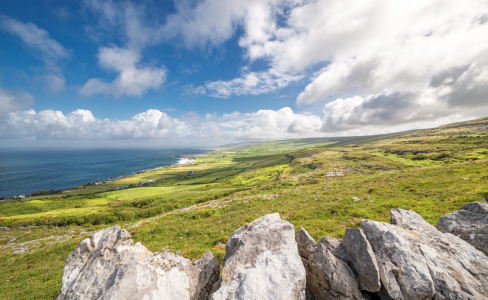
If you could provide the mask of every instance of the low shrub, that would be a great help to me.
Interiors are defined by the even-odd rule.
[[[136,214],[132,211],[122,211],[120,214],[119,218],[124,221],[129,221],[134,219]]]
[[[206,209],[201,211],[200,211],[196,213],[189,218],[194,219],[201,219],[210,217],[216,214],[217,212],[217,210],[213,209]]]
[[[425,160],[430,158],[427,155],[420,153],[415,155],[410,159],[415,160]]]
[[[62,194],[62,191],[60,190],[55,190],[51,189],[51,190],[42,191],[38,191],[31,193],[31,196],[46,195]]]

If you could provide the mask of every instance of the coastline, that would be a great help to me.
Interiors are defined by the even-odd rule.
[[[84,189],[86,185],[101,185],[124,178],[152,171],[159,169],[189,164],[194,162],[198,156],[204,156],[211,151],[205,148],[206,152],[199,154],[193,154],[177,155],[171,156],[178,159],[176,162],[167,165],[149,168],[131,172],[127,174],[100,179],[98,180],[85,182],[80,184],[56,189],[62,191],[62,194]],[[49,187],[29,193],[31,194],[20,192],[4,196],[0,196],[0,203],[7,203],[3,200],[18,200],[26,198],[30,198],[32,193],[40,191],[54,190]],[[55,194],[50,195],[59,195],[60,193]],[[198,150],[204,150],[203,148]],[[33,197],[40,196],[37,195]]]

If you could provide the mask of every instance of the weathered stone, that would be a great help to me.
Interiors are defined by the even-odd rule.
[[[301,227],[297,234],[295,238],[297,244],[298,250],[299,255],[304,258],[308,259],[309,254],[315,251],[315,247],[314,247],[316,244],[315,240],[311,237],[305,229]]]
[[[482,202],[471,202],[473,203],[468,203],[461,207],[460,210],[464,210],[477,214],[483,214],[487,215],[488,213],[488,203]]]
[[[473,213],[467,210],[458,210],[460,211],[455,211],[440,218],[436,227],[439,231],[452,234],[464,240],[477,249],[488,255],[488,215],[484,214],[479,214]]]
[[[307,274],[306,290],[309,299],[360,299],[361,294],[359,290],[358,279],[345,260],[350,260],[341,245],[341,241],[335,238],[326,236],[321,239],[317,244],[305,229],[301,228],[297,234],[296,239],[300,255]]]
[[[328,177],[342,177],[345,175],[341,172],[335,171],[332,171],[328,172],[323,176]]]
[[[315,252],[310,254],[308,259],[305,263],[307,270],[307,291],[310,298],[316,300],[323,300],[342,299],[346,300],[359,299],[363,299],[359,290],[359,285],[357,277],[345,261],[338,258],[321,243],[317,243]]]
[[[226,246],[222,276],[215,284],[210,299],[214,300],[227,299],[305,299],[305,281],[306,277],[305,270],[298,252],[297,244],[295,240],[293,225],[286,221],[280,219],[279,213],[264,216],[236,230],[231,236]]]
[[[69,255],[67,259],[62,280],[63,284],[60,294],[57,299],[143,299],[185,299],[200,300],[207,299],[213,283],[218,279],[219,271],[219,264],[210,251],[206,252],[202,259],[194,262],[170,252],[153,253],[139,243],[134,244],[129,233],[125,230],[116,225],[115,226],[98,231],[91,238],[83,240],[78,248]]]
[[[457,299],[488,299],[488,259],[484,254],[454,235],[442,233],[424,220],[421,216],[414,212],[400,209],[391,210],[391,224],[366,220],[361,221],[363,230],[374,252],[379,268],[382,285],[382,289],[379,294],[384,293],[393,299],[434,299],[438,300]]]
[[[359,202],[362,200],[360,198],[356,197],[351,197],[351,199],[355,202]]]
[[[380,280],[379,269],[372,248],[362,230],[357,228],[347,228],[344,237],[341,242],[341,245],[349,257],[348,262],[359,278],[360,288],[367,291],[376,292],[380,290],[381,285]]]

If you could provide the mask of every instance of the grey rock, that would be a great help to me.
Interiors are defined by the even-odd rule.
[[[332,172],[328,172],[323,176],[328,177],[342,177],[345,175],[341,172],[335,171],[330,171]]]
[[[305,229],[301,228],[296,235],[296,239],[300,255],[307,274],[306,290],[309,299],[362,299],[360,295],[358,279],[354,272],[348,264],[349,258],[341,245],[341,241],[335,238],[326,236],[321,239],[317,244]]]
[[[358,276],[361,289],[366,291],[375,292],[379,291],[381,287],[379,269],[372,248],[362,230],[357,228],[347,228],[344,237],[341,242],[341,245],[347,254],[349,264]]]
[[[488,259],[485,255],[461,239],[451,234],[444,234],[428,223],[419,215],[412,211],[397,209],[391,211],[391,224],[366,220],[361,221],[363,230],[374,252],[379,269],[382,286],[379,294],[385,294],[385,299],[432,299],[440,300],[455,299],[488,299]]]
[[[477,214],[483,214],[488,215],[488,203],[480,202],[471,202],[473,203],[468,203],[461,207],[460,210],[464,210]]]
[[[295,239],[294,228],[292,224],[281,219],[277,213],[264,216],[236,230],[231,236],[226,246],[226,253],[221,278],[214,284],[213,291],[209,299],[215,300],[232,299],[296,299],[305,300],[305,293],[306,277],[305,270],[298,252],[298,248]]]
[[[316,300],[323,300],[342,299],[346,300],[357,299],[363,299],[359,287],[358,279],[347,263],[333,255],[322,243],[317,243],[315,252],[309,255],[309,259],[304,261],[307,273],[307,291],[310,298]]]
[[[314,252],[316,243],[315,241],[308,233],[304,228],[300,228],[295,238],[297,244],[298,250],[299,255],[304,258],[308,259],[310,253]]]
[[[347,254],[343,248],[341,244],[341,240],[332,237],[326,236],[324,236],[319,242],[319,243],[324,245],[325,248],[338,258],[347,262],[351,260],[350,259]]]
[[[440,231],[446,233],[450,233],[462,239],[477,249],[488,255],[488,215],[484,214],[479,214],[473,213],[467,210],[458,210],[460,211],[455,211],[440,218],[436,227]]]
[[[360,198],[356,197],[351,197],[351,199],[355,202],[359,202],[362,200]]]
[[[98,231],[89,238],[82,241],[79,246],[67,257],[63,275],[61,293],[57,298],[58,300],[69,299],[183,299],[201,300],[207,299],[212,286],[219,276],[219,263],[208,250],[200,260],[194,262],[170,252],[153,253],[139,243],[134,244],[130,234],[125,230],[116,225],[115,226]]]

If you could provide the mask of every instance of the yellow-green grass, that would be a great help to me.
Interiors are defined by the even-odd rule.
[[[0,273],[0,299],[54,299],[61,286],[60,278],[66,256],[75,249],[83,237],[78,234],[83,231],[92,231],[118,223],[124,228],[147,219],[147,222],[129,230],[136,242],[141,242],[152,251],[160,251],[162,246],[169,246],[172,251],[180,250],[186,258],[197,259],[209,248],[222,264],[226,249],[216,244],[226,242],[231,233],[239,227],[265,214],[277,212],[298,230],[302,225],[316,240],[325,235],[341,238],[347,227],[358,227],[362,218],[388,222],[391,208],[413,209],[434,225],[441,216],[458,209],[467,202],[482,201],[488,196],[488,136],[470,124],[477,122],[462,123],[460,128],[445,127],[388,136],[352,139],[312,139],[259,143],[245,147],[210,153],[196,160],[197,166],[172,167],[145,174],[149,176],[161,176],[154,186],[115,191],[90,186],[81,194],[66,198],[58,197],[0,205],[0,220],[7,218],[20,218],[44,220],[57,219],[61,216],[82,216],[93,214],[95,218],[82,221],[81,226],[70,225],[59,228],[32,228],[0,233],[0,269],[9,271]],[[24,254],[13,254],[11,248],[4,248],[11,236],[18,237],[17,242],[24,242],[61,234],[70,235],[71,239],[51,245],[44,241]],[[328,180],[323,174],[333,170],[343,171],[346,176]],[[132,183],[146,180],[140,174],[122,179]],[[188,207],[196,204],[197,208],[186,211],[172,212],[179,208]],[[185,176],[190,170],[201,171],[195,175]],[[361,197],[361,202],[354,202],[351,197]],[[119,181],[110,183],[114,186],[122,185]],[[411,150],[427,151],[414,154]],[[315,170],[311,169],[310,164],[317,166]]]

